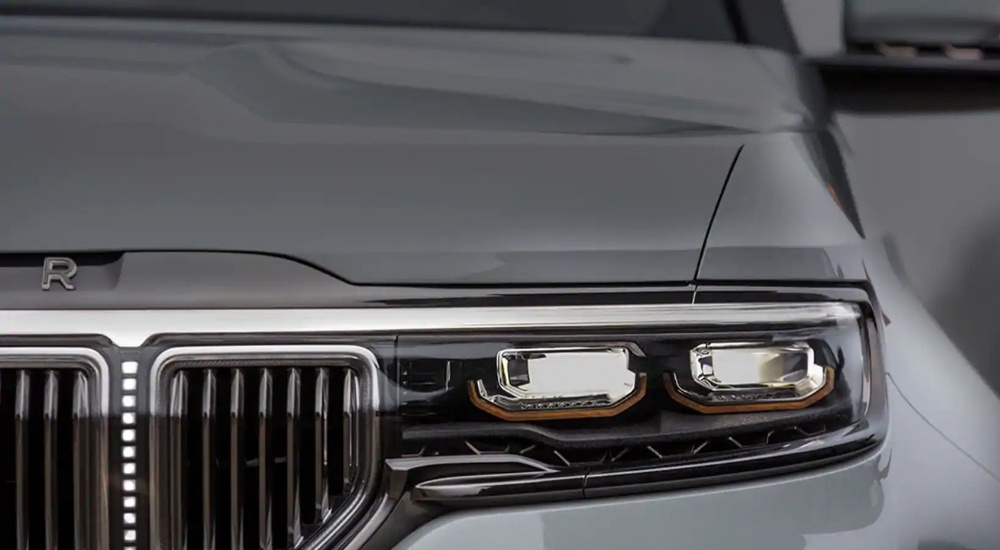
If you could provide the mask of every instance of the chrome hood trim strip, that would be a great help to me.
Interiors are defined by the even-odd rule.
[[[715,326],[727,326],[764,322],[808,324],[820,324],[856,318],[856,309],[849,303],[832,302],[803,304],[676,304],[597,306],[410,308],[168,310],[19,310],[0,312],[0,334],[10,335],[79,334],[102,334],[121,347],[138,347],[157,334],[254,333],[350,333],[445,332],[498,329],[601,328],[627,327],[639,325],[664,327],[702,323]]]

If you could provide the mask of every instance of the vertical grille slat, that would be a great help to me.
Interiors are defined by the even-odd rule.
[[[330,387],[329,378],[329,371],[325,369],[319,369],[317,376],[313,411],[315,424],[314,431],[314,484],[313,489],[315,493],[315,518],[319,521],[325,520],[330,510],[327,447],[329,396]]]
[[[214,431],[216,408],[216,380],[214,370],[205,370],[202,386],[201,415],[201,443],[202,449],[200,465],[201,469],[201,496],[202,526],[203,534],[201,546],[203,550],[215,550],[216,542],[215,500],[213,482],[215,478],[214,451],[215,444]]]
[[[299,542],[301,538],[299,481],[301,473],[299,469],[299,440],[298,433],[300,429],[301,385],[300,375],[298,369],[291,369],[287,380],[285,440],[286,438],[285,466],[286,470],[286,490],[285,501],[287,533],[287,548],[294,548]]]
[[[57,485],[58,472],[57,467],[58,454],[57,443],[58,400],[59,394],[57,375],[53,370],[45,371],[44,399],[43,404],[43,467],[44,535],[45,550],[55,550],[58,546],[58,519],[57,506],[58,502]]]
[[[170,500],[169,509],[169,535],[173,548],[187,549],[187,515],[185,483],[186,453],[185,421],[187,416],[188,386],[188,378],[186,373],[181,372],[174,377],[170,386],[169,405],[169,448],[172,455],[170,463],[170,484],[168,490]]]
[[[74,523],[77,528],[74,533],[74,548],[79,549],[87,548],[87,541],[91,540],[89,535],[91,520],[88,507],[84,503],[89,496],[88,491],[91,464],[89,460],[91,451],[88,435],[88,420],[91,402],[87,381],[83,373],[77,372],[73,374],[72,409],[72,451],[75,458],[73,466],[73,499]]]
[[[29,518],[28,485],[29,480],[28,473],[28,429],[31,381],[26,371],[18,371],[16,385],[15,418],[15,452],[16,516],[16,550],[27,550],[30,541]]]
[[[158,422],[167,435],[159,466],[168,495],[154,499],[165,527],[151,545],[166,550],[297,550],[332,517],[334,508],[342,504],[349,490],[339,472],[351,458],[339,456],[345,448],[357,448],[353,442],[345,447],[346,439],[356,437],[360,430],[354,423],[359,405],[357,377],[346,374],[353,371],[314,361],[253,361],[194,359],[188,363],[180,361],[159,379],[162,407]],[[356,409],[344,412],[345,395]],[[187,437],[179,431],[182,426],[189,426]],[[331,467],[336,467],[337,475],[330,475]],[[345,391],[345,380],[353,389]]]
[[[273,395],[273,382],[269,369],[263,369],[260,374],[257,408],[257,457],[256,461],[257,487],[257,513],[258,549],[263,550],[273,550],[272,521],[272,493],[270,459],[268,454],[270,444],[268,427],[271,422]]]
[[[355,469],[357,464],[357,443],[359,439],[357,428],[356,416],[360,407],[360,399],[357,378],[352,372],[346,370],[344,374],[343,391],[343,437],[342,446],[344,459],[342,463],[342,487],[348,487],[353,483],[356,473]]]
[[[244,377],[242,372],[238,370],[233,370],[230,391],[229,452],[228,460],[229,472],[229,494],[230,520],[229,533],[230,549],[235,550],[244,550],[244,515],[243,500],[245,493],[242,486],[243,482],[243,464],[245,453],[242,427],[244,422],[245,396]]]

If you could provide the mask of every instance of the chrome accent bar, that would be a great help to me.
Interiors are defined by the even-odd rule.
[[[583,499],[586,478],[582,472],[569,473],[553,472],[512,472],[504,473],[459,476],[435,479],[415,484],[412,490],[412,498],[416,501],[428,501],[448,503],[498,502],[505,500],[526,502],[530,502],[530,495],[536,496],[538,500],[550,501],[558,495],[564,498]]]
[[[185,454],[186,446],[184,425],[187,413],[188,380],[186,373],[180,372],[171,380],[169,400],[169,447],[170,451],[169,468],[170,483],[169,494],[169,515],[167,522],[170,527],[169,548],[173,550],[187,550],[187,530],[185,490]]]
[[[206,370],[203,377],[201,408],[201,494],[202,526],[203,533],[202,544],[202,550],[216,550],[216,534],[215,505],[213,491],[213,480],[215,476],[213,469],[213,457],[215,413],[216,401],[216,377],[213,370]]]
[[[72,427],[73,437],[72,446],[74,458],[73,465],[73,483],[74,537],[75,549],[86,549],[92,539],[89,507],[84,503],[89,496],[89,479],[92,471],[89,431],[88,427],[90,406],[90,398],[89,389],[85,375],[79,372],[74,373],[72,400]]]
[[[242,469],[244,457],[244,446],[241,427],[244,419],[245,397],[244,377],[241,371],[233,369],[230,387],[229,448],[229,495],[230,541],[232,550],[244,550],[243,526],[244,519],[243,500],[245,493],[242,488]]]
[[[407,473],[428,468],[441,467],[471,466],[478,467],[500,465],[505,465],[513,467],[522,467],[526,472],[537,473],[548,473],[557,472],[557,469],[543,462],[516,454],[496,453],[498,454],[470,455],[451,455],[385,459],[385,465],[393,472]]]
[[[329,396],[329,369],[320,369],[317,375],[314,406],[315,424],[315,448],[314,452],[315,492],[315,506],[317,522],[325,520],[330,512],[330,505],[328,475],[328,451],[327,447]]]
[[[268,425],[271,420],[273,391],[273,379],[268,369],[263,369],[260,377],[257,409],[258,413],[257,424],[258,433],[257,446],[257,511],[258,543],[257,547],[261,550],[273,550],[272,519],[272,489],[270,485],[271,481],[268,475],[268,466],[271,459],[268,456],[269,441],[268,436]]]
[[[582,306],[439,308],[259,309],[227,310],[64,310],[56,312],[41,310],[6,311],[0,322],[0,332],[9,335],[46,333],[92,333],[96,329],[119,346],[138,347],[153,335],[168,333],[188,333],[334,332],[345,333],[437,331],[449,332],[497,329],[608,328],[638,326],[665,327],[692,324],[727,326],[760,323],[822,324],[855,319],[860,315],[857,307],[849,303],[831,302],[806,304],[653,304]]]
[[[388,489],[385,494],[397,501],[411,485],[408,478],[416,473],[432,472],[445,468],[453,472],[467,470],[471,472],[481,471],[485,465],[490,470],[508,469],[509,473],[542,474],[557,474],[557,469],[539,461],[516,454],[500,454],[428,456],[386,459],[385,464],[390,472]],[[431,473],[425,477],[432,479],[439,477]]]
[[[56,550],[58,543],[58,499],[57,484],[58,472],[57,468],[58,454],[57,442],[58,430],[56,425],[58,418],[58,376],[56,372],[48,369],[45,373],[45,381],[43,397],[42,431],[43,441],[43,476],[44,544],[46,550]]]
[[[28,550],[29,544],[29,511],[28,492],[32,489],[27,486],[29,462],[28,449],[29,439],[28,428],[30,397],[30,378],[26,370],[19,370],[17,374],[17,379],[15,393],[15,432],[14,451],[15,455],[16,533],[16,550]]]
[[[297,546],[302,537],[301,532],[301,517],[299,499],[299,482],[300,478],[298,448],[299,443],[297,434],[299,427],[301,403],[301,381],[299,371],[295,369],[291,369],[288,374],[286,401],[286,504],[287,548],[293,548]]]

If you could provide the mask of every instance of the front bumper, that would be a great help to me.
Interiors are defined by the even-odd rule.
[[[634,498],[617,498],[588,502],[460,513],[441,518],[418,530],[396,547],[402,550],[447,550],[473,547],[480,550],[646,549],[779,549],[830,548],[827,544],[812,545],[809,541],[838,539],[842,548],[896,548],[877,543],[892,532],[880,519],[885,505],[881,469],[887,461],[884,452],[877,451],[850,462],[805,474],[730,486],[677,492]],[[858,538],[857,531],[870,530],[870,536]]]
[[[458,512],[441,517],[416,530],[395,547],[399,550],[542,550],[599,549],[714,550],[734,548],[745,550],[832,550],[855,549],[878,550],[995,550],[1000,547],[1000,483],[927,423],[890,384],[890,431],[887,439],[878,449],[841,463],[801,473],[729,485],[642,496],[567,503]]]

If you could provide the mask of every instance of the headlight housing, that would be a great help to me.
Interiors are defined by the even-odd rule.
[[[631,323],[615,317],[602,324],[598,307],[591,322],[546,323],[538,328],[515,327],[428,334],[411,333],[399,336],[390,402],[394,428],[390,467],[409,471],[417,463],[421,472],[414,487],[415,498],[455,504],[490,503],[642,491],[716,477],[776,470],[807,459],[826,459],[867,448],[882,437],[884,398],[873,399],[873,379],[879,377],[877,325],[868,303],[827,302],[819,303],[693,305],[664,307],[662,316],[648,315],[649,307]]]

